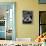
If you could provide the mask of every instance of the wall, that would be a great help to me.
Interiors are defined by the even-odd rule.
[[[42,5],[38,4],[38,0],[2,0],[4,1],[0,1],[1,2],[16,2],[16,37],[19,38],[26,38],[24,37],[29,38],[36,38],[38,36],[39,32],[39,10],[46,10],[46,7],[43,6],[46,6],[46,5]],[[27,24],[22,24],[22,11],[25,10],[33,11],[33,23],[31,24],[29,24],[25,25]]]
[[[39,20],[38,16],[39,18],[38,13],[38,1],[36,0],[20,0],[16,2],[17,6],[17,17],[16,15],[17,23],[16,21],[17,27],[17,37],[19,38],[23,37],[21,38],[26,38],[24,37],[29,38],[36,38],[38,35],[39,29],[38,25],[39,27],[39,21],[37,20]],[[33,11],[33,23],[31,24],[27,24],[29,25],[22,24],[22,11],[24,10],[28,10]]]

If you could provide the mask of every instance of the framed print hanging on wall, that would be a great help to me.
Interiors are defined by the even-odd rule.
[[[23,13],[23,22],[22,20],[23,24],[31,24],[33,20],[33,12],[32,11],[28,11],[24,10]]]

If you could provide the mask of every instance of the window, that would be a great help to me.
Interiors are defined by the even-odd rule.
[[[46,31],[46,11],[40,11],[39,14],[39,35],[45,33]]]
[[[46,0],[39,0],[39,3],[42,4],[46,4]]]
[[[0,3],[0,40],[15,40],[15,3],[11,2],[12,3],[8,2],[10,3],[6,2],[2,2],[4,3]]]

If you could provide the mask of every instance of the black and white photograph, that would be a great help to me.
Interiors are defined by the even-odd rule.
[[[25,11],[24,9],[23,14],[23,24],[31,24],[33,19],[32,16],[33,18],[33,12],[31,11]]]

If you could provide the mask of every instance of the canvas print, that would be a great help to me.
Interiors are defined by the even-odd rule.
[[[31,11],[25,11],[24,9],[23,14],[23,24],[31,24],[33,20],[33,12]]]

